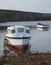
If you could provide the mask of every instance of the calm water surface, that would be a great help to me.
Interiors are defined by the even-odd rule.
[[[28,25],[32,26],[37,25],[38,22],[40,22],[44,24],[49,24],[49,31],[41,31],[33,28],[32,30],[31,28],[31,33],[30,31],[31,35],[31,43],[30,41],[31,45],[31,51],[37,52],[35,51],[44,52],[50,51],[51,53],[51,21],[38,21],[36,22],[17,22],[17,26],[18,25]],[[6,31],[2,30],[1,32],[0,30],[0,56],[2,54],[3,50],[3,38],[5,34]],[[12,22],[15,24],[16,24],[16,23]],[[9,23],[9,22],[8,21],[8,23]],[[10,22],[10,24],[11,24],[11,23]]]

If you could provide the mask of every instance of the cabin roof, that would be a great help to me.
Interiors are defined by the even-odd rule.
[[[6,29],[11,29],[22,28],[29,29],[29,27],[23,26],[11,26]]]

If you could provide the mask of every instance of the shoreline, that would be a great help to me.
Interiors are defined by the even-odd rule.
[[[8,65],[6,64],[11,65],[51,65],[51,53],[32,53],[34,54],[30,53],[21,53],[23,54],[19,54],[16,56],[4,56],[0,57],[0,64],[4,65],[4,64]],[[23,61],[24,61],[24,62],[23,63]]]
[[[0,30],[5,30],[8,29],[6,28],[10,26],[1,26],[0,25]],[[30,29],[35,28],[37,27],[35,26],[26,26],[30,28]]]

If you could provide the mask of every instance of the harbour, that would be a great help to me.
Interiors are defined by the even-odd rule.
[[[31,41],[30,41],[30,44],[31,44],[31,49],[30,49],[31,50],[31,53],[30,52],[27,52],[27,53],[16,53],[16,55],[12,56],[12,55],[9,55],[9,56],[4,56],[3,52],[4,48],[3,45],[4,45],[3,40],[6,33],[6,29],[8,27],[8,25],[5,24],[3,22],[2,25],[0,24],[1,27],[0,28],[2,28],[2,29],[0,30],[0,64],[4,65],[5,63],[6,65],[8,64],[11,65],[11,64],[14,65],[14,64],[17,65],[18,64],[19,65],[23,64],[26,65],[29,64],[30,65],[34,64],[35,65],[35,64],[38,64],[39,65],[40,64],[40,65],[46,64],[46,65],[51,65],[51,21],[46,21],[46,22],[42,21],[41,22],[40,21],[39,22],[44,24],[49,24],[49,30],[46,31],[46,30],[39,30],[36,28],[36,25],[37,25],[38,21],[37,22],[27,22],[27,23],[26,22],[17,22],[17,24],[15,23],[13,26],[16,24],[16,25],[24,25],[24,26],[28,26],[31,30],[30,30],[30,34],[31,34]],[[5,26],[7,26],[5,29],[4,28]],[[2,26],[4,27],[2,28]],[[10,26],[10,23],[9,26]],[[23,62],[24,59],[24,62]],[[9,23],[9,22],[8,22]],[[14,23],[14,22],[13,22]],[[4,30],[3,29],[4,29]],[[10,61],[9,61],[10,60]]]
[[[43,1],[38,0],[40,1],[33,0],[35,1],[32,0],[30,2],[29,0],[25,1],[24,0],[20,1],[22,0],[18,1],[14,0],[15,1],[11,0],[13,1],[9,0],[11,1],[7,0],[9,1],[5,0],[7,1],[0,1],[0,65],[51,65],[51,9],[50,4],[51,6],[51,1],[45,1],[47,0]]]
[[[0,25],[0,30],[6,30],[8,26],[21,25],[26,26],[32,29],[36,29],[37,25],[37,23],[48,24],[49,24],[50,29],[51,27],[51,21],[16,21],[18,22],[14,21],[12,22],[11,20],[10,22],[8,21],[4,23],[2,22]]]
[[[36,51],[41,52],[47,52],[47,51],[51,52],[51,34],[50,36],[51,32],[51,21],[36,21],[34,22],[17,22],[17,24],[15,23],[17,25],[32,26],[36,26],[38,22],[40,22],[44,24],[49,24],[49,30],[47,31],[42,31],[38,30],[35,28],[31,28],[31,32],[30,30],[31,36],[31,42],[30,40],[31,47],[31,51],[34,52],[38,52]],[[0,47],[1,47],[0,52],[2,55],[3,47],[3,38],[6,32],[6,30],[1,30],[0,33]],[[3,25],[3,23],[1,23],[0,26]],[[8,21],[8,23],[9,23],[9,22]],[[14,22],[13,23],[14,25]],[[22,24],[21,25],[21,23],[22,23]],[[5,25],[6,24],[4,24],[4,25]]]

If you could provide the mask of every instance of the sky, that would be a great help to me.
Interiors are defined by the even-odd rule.
[[[24,11],[33,12],[46,13],[51,13],[51,0],[0,0],[0,9],[15,10],[17,10]]]

